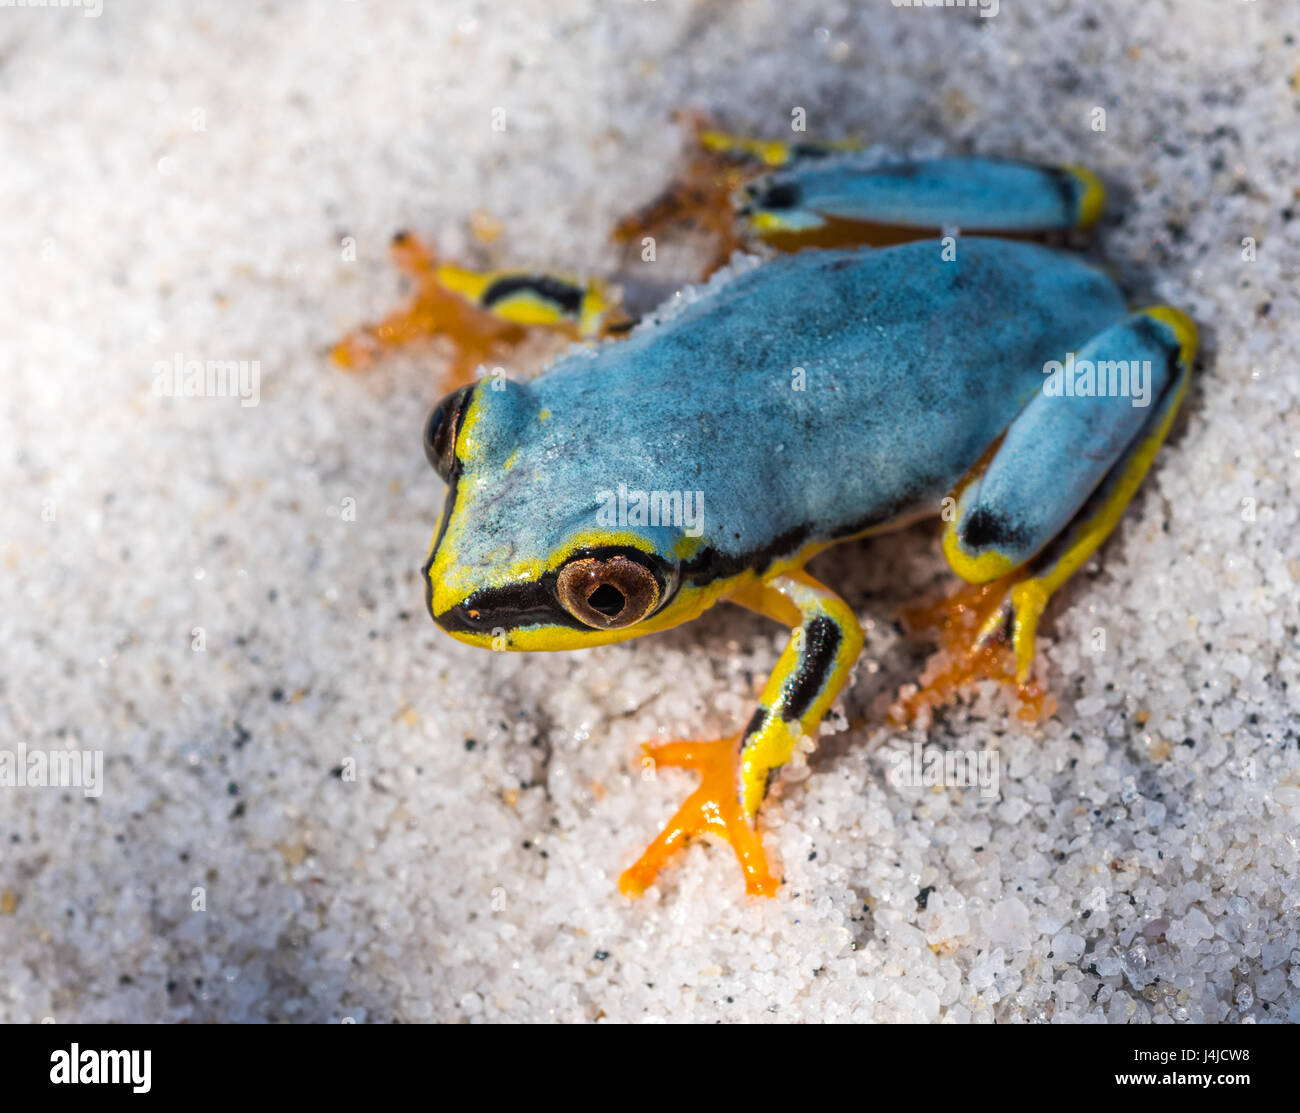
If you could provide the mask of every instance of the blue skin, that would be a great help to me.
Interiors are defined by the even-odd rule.
[[[501,584],[502,539],[509,538],[510,561],[547,561],[576,531],[595,525],[600,493],[624,482],[632,489],[704,492],[704,544],[724,569],[790,554],[809,542],[827,541],[936,507],[1043,386],[1043,367],[1125,317],[1125,300],[1110,278],[1074,257],[1030,243],[970,238],[948,263],[932,241],[873,251],[806,252],[776,259],[708,292],[669,321],[595,350],[573,354],[530,383],[476,389],[478,458],[466,463],[461,497],[468,530],[460,540],[456,561],[481,586]],[[1051,440],[1071,446],[1099,406],[1056,405]],[[681,529],[633,526],[671,564]],[[1036,435],[998,469],[1012,475],[1035,472]],[[1097,399],[1106,412],[1145,414],[1123,399]],[[1069,516],[1094,485],[1086,471]],[[805,368],[806,390],[791,389],[795,367]],[[1015,313],[991,313],[990,306],[1015,306]]]

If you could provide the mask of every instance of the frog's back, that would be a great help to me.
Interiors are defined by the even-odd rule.
[[[563,471],[559,489],[632,489],[704,492],[705,540],[723,563],[852,533],[936,503],[975,462],[1042,384],[1044,362],[1060,358],[1125,313],[1124,299],[1110,279],[1076,258],[1031,243],[972,238],[958,243],[954,260],[944,261],[937,240],[879,250],[811,251],[776,259],[709,290],[669,321],[639,330],[625,341],[565,359],[530,386],[549,419],[537,425],[530,454]]]

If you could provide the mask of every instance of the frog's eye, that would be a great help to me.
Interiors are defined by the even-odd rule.
[[[566,611],[581,622],[598,629],[616,629],[634,624],[653,611],[660,599],[661,591],[659,581],[651,571],[634,559],[620,554],[604,559],[588,557],[573,560],[560,570],[556,585],[557,594]]]
[[[456,471],[456,439],[462,417],[468,406],[473,384],[459,389],[445,397],[432,412],[425,426],[423,441],[426,458],[437,474],[446,482],[450,482]]]

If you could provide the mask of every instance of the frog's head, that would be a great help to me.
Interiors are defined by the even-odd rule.
[[[434,409],[425,427],[424,446],[431,467],[449,485],[440,526],[424,568],[427,605],[434,622],[459,641],[495,649],[573,649],[619,641],[667,628],[693,617],[714,601],[719,588],[683,585],[683,566],[703,543],[674,525],[626,525],[611,502],[610,452],[611,432],[569,413],[564,421],[540,407],[532,388],[503,379],[489,379],[451,393]]]

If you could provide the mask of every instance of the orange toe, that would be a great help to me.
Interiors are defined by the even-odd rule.
[[[693,769],[701,774],[701,782],[634,864],[621,875],[618,887],[628,896],[638,896],[653,883],[661,868],[696,836],[710,836],[730,843],[744,872],[747,894],[774,896],[780,881],[771,874],[757,829],[744,814],[738,791],[740,738],[734,737],[715,741],[680,741],[648,744],[642,749],[657,765]]]
[[[1003,630],[981,641],[981,633],[1007,601],[1016,579],[1014,575],[989,583],[965,586],[936,604],[911,608],[904,613],[905,623],[913,630],[936,631],[941,648],[928,659],[918,687],[907,686],[890,709],[889,718],[896,725],[909,724],[931,709],[950,703],[961,688],[982,679],[994,679],[1015,696],[1017,717],[1026,722],[1039,721],[1054,710],[1054,702],[1038,681],[1030,679],[1022,683],[1017,680],[1017,662],[1010,641]]]
[[[382,352],[439,336],[450,344],[452,355],[450,368],[440,387],[446,391],[473,381],[480,366],[504,362],[512,351],[529,336],[529,327],[502,319],[443,286],[438,279],[437,258],[431,249],[410,233],[399,233],[393,240],[391,252],[394,265],[414,283],[414,293],[406,304],[376,323],[362,326],[337,343],[330,352],[336,364],[349,369],[363,368]],[[558,331],[572,329],[566,322]]]

